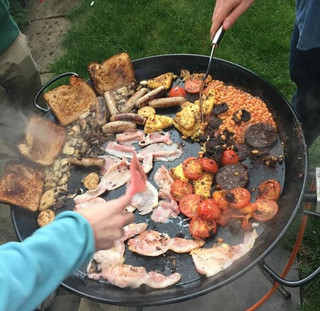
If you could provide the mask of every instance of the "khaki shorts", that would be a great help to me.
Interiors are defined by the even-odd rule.
[[[40,76],[37,65],[32,57],[31,52],[28,46],[28,42],[27,38],[24,34],[20,33],[16,39],[0,56],[0,109],[2,109],[4,105],[12,105],[17,106],[20,108],[34,110],[33,100],[36,94],[42,85]]]

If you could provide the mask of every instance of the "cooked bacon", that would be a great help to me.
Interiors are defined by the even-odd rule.
[[[180,238],[170,238],[168,234],[156,232],[158,231],[149,230],[143,232],[134,238],[130,239],[128,242],[128,246],[130,251],[137,253],[141,255],[154,257],[163,254],[169,250],[179,253],[186,253],[203,246],[205,242],[202,240],[191,240]]]
[[[195,249],[202,247],[205,243],[205,241],[201,240],[190,240],[182,238],[176,237],[175,238],[171,238],[169,245],[169,249],[177,253],[187,253]]]
[[[206,248],[198,249],[191,251],[193,262],[198,273],[209,277],[214,275],[230,266],[231,264],[243,256],[247,253],[253,248],[257,234],[255,230],[251,232],[246,232],[245,234],[243,243],[234,246],[224,243],[218,243],[214,244],[212,248]]]
[[[92,279],[99,280],[103,276],[103,272],[115,266],[120,265],[124,262],[124,258],[125,246],[123,242],[119,241],[115,241],[114,247],[107,250],[102,250],[98,251],[94,254],[93,258],[89,263],[87,267],[87,271],[88,277]]]
[[[144,267],[134,267],[130,265],[126,265],[122,264],[107,270],[103,273],[103,278],[107,280],[110,283],[119,287],[123,288],[127,287],[136,288],[140,287],[142,284],[146,284],[151,287],[159,289],[167,287],[172,285],[180,281],[181,277],[180,273],[174,273],[168,276],[165,276],[155,271],[147,272]]]
[[[120,144],[125,145],[131,145],[145,139],[145,135],[143,131],[142,130],[134,129],[129,129],[124,132],[116,135],[116,139]]]
[[[149,133],[145,138],[140,140],[139,142],[139,146],[142,147],[146,147],[146,146],[154,143],[158,143],[162,142],[168,145],[172,145],[173,142],[171,141],[170,134],[169,132],[156,132],[152,133]]]
[[[139,214],[141,215],[145,215],[151,212],[155,206],[156,207],[158,204],[158,192],[154,186],[149,182],[147,180],[146,185],[147,189],[143,192],[138,193],[134,195],[131,201],[131,203],[129,209],[131,211],[137,209],[139,210]],[[130,209],[131,206],[132,209]]]
[[[167,145],[164,143],[154,143],[144,148],[138,152],[138,156],[141,160],[142,159],[149,154],[153,155],[155,161],[173,161],[181,157],[181,156],[183,152],[182,147],[177,144],[173,143],[172,145]]]
[[[177,216],[180,212],[179,207],[176,201],[174,200],[169,192],[165,190],[160,190],[159,193],[159,197],[163,199],[159,202],[158,206],[153,211],[151,218],[154,222],[158,222],[165,223],[168,219],[169,217],[176,218]]]
[[[147,223],[133,223],[124,227],[124,234],[122,238],[116,241],[113,247],[107,250],[101,250],[95,253],[92,260],[90,262],[87,267],[87,273],[89,278],[97,280],[101,278],[104,271],[118,265],[121,265],[124,261],[124,256],[125,248],[124,241],[132,237],[145,231],[148,225]]]
[[[82,203],[99,196],[108,190],[113,190],[118,188],[123,185],[129,180],[130,176],[129,164],[126,159],[122,159],[121,162],[116,164],[109,168],[109,169],[103,176],[101,180],[96,189],[90,190],[82,194],[75,197],[74,200],[76,204]]]
[[[154,180],[156,184],[161,190],[165,190],[170,191],[171,186],[173,182],[174,181],[170,175],[168,170],[167,169],[163,164],[155,173],[154,178]]]
[[[110,155],[106,155],[102,158],[105,160],[105,164],[104,165],[101,169],[100,171],[101,175],[103,175],[113,166],[121,162],[121,159],[117,157]]]
[[[180,212],[177,202],[173,199],[170,193],[170,189],[173,182],[173,180],[168,171],[163,164],[156,172],[154,176],[154,180],[157,186],[160,188],[159,193],[159,197],[163,199],[159,203],[158,207],[154,209],[151,219],[156,222],[161,222],[163,223],[167,221],[169,217],[175,218]]]
[[[124,157],[128,158],[132,158],[132,152],[134,151],[134,147],[130,146],[121,145],[115,142],[111,141],[112,142],[109,142],[105,149],[106,152],[110,154],[121,158]]]

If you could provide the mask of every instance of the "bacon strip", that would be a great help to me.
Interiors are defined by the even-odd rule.
[[[138,155],[139,159],[143,159],[146,155],[152,154],[154,158],[155,161],[173,161],[179,158],[180,158],[183,153],[182,147],[174,143],[171,145],[167,145],[164,143],[154,143],[144,148],[138,152]]]
[[[131,145],[145,139],[145,135],[143,131],[142,130],[134,129],[129,129],[124,132],[116,135],[116,139],[120,144],[125,145]]]
[[[163,223],[167,221],[169,217],[175,218],[180,212],[177,202],[173,199],[170,193],[170,189],[173,182],[173,180],[168,171],[163,164],[156,172],[154,176],[154,180],[156,184],[160,189],[159,192],[159,198],[163,199],[160,201],[158,207],[154,209],[151,219],[156,222],[161,222]]]
[[[171,250],[177,253],[187,253],[195,249],[199,248],[203,246],[205,242],[202,240],[190,240],[182,238],[171,238],[166,234],[151,230],[143,232],[134,238],[130,239],[127,244],[130,250],[141,255],[155,257],[163,254],[169,250]]]
[[[169,132],[156,132],[152,133],[149,133],[145,138],[140,140],[139,142],[139,146],[142,147],[146,147],[146,146],[154,143],[158,143],[162,142],[168,145],[172,145],[173,142],[171,141],[170,134]]]
[[[104,271],[103,276],[108,282],[119,287],[123,288],[127,287],[136,288],[140,287],[142,284],[146,284],[151,287],[158,289],[165,288],[174,284],[180,281],[181,277],[180,273],[174,273],[168,276],[165,276],[155,271],[147,272],[144,267],[134,267],[130,265],[123,265],[118,265],[108,270]]]
[[[224,243],[218,243],[214,244],[212,248],[206,248],[198,249],[191,251],[191,255],[196,269],[199,274],[205,275],[209,277],[214,275],[230,266],[231,264],[243,256],[247,253],[253,248],[257,234],[255,230],[251,232],[246,232],[245,234],[243,243],[234,246]]]
[[[91,199],[99,196],[108,190],[113,190],[118,188],[123,185],[129,180],[130,176],[129,164],[126,159],[122,159],[121,162],[114,165],[110,167],[108,171],[105,173],[97,187],[95,189],[87,191],[83,194],[79,195],[74,198],[75,203],[78,204],[83,203]]]
[[[111,141],[112,142],[109,142],[105,149],[106,152],[117,157],[121,157],[120,158],[124,157],[128,158],[132,158],[132,152],[134,151],[134,147],[130,146],[121,145],[115,142]]]
[[[113,267],[120,265],[124,262],[124,257],[125,247],[124,242],[135,235],[141,233],[146,230],[148,223],[133,223],[124,227],[124,234],[122,238],[116,241],[113,247],[107,250],[101,250],[95,253],[92,260],[90,262],[87,267],[87,273],[89,278],[97,280],[101,278],[104,271]]]

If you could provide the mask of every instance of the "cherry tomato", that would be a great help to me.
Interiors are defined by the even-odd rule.
[[[220,190],[213,192],[212,197],[213,200],[216,204],[221,210],[226,210],[228,207],[229,202],[228,201],[226,197],[226,195],[228,191],[226,190]]]
[[[194,180],[198,179],[202,176],[203,170],[202,168],[200,159],[199,159],[195,157],[190,157],[183,161],[182,166],[184,175],[189,179]]]
[[[193,193],[193,189],[192,185],[188,182],[183,180],[177,179],[176,181],[175,179],[171,186],[170,192],[173,198],[178,202],[185,196]]]
[[[181,199],[179,203],[179,208],[181,212],[182,213],[186,216],[190,218],[191,218],[198,215],[197,208],[201,201],[201,196],[200,196],[196,194],[188,194]]]
[[[275,201],[278,200],[281,192],[281,186],[279,182],[273,179],[271,179],[261,183],[258,188],[259,197],[261,198],[273,200]]]
[[[220,216],[220,217],[215,220],[217,224],[221,226],[226,226],[224,225],[228,224],[232,217],[232,210],[228,208],[228,209],[223,210]]]
[[[220,217],[221,213],[221,211],[219,207],[214,203],[213,199],[209,199],[205,200],[199,204],[197,210],[200,217],[205,220],[210,221],[214,220]]]
[[[217,229],[216,223],[214,221],[210,222],[205,220],[198,216],[196,216],[191,219],[189,226],[189,230],[191,234],[194,238],[203,239],[210,237],[210,232],[212,232],[212,234],[215,234]]]
[[[251,195],[249,191],[245,188],[239,187],[237,187],[230,190],[229,191],[227,195],[227,198],[229,202],[229,206],[232,208],[238,209],[242,209],[243,208],[250,203],[251,197]]]
[[[201,160],[201,164],[204,171],[215,174],[218,170],[218,166],[215,160],[208,158],[202,158]]]
[[[185,90],[189,93],[198,93],[200,92],[200,88],[202,83],[202,79],[196,78],[190,78],[185,81]]]
[[[169,93],[169,97],[184,97],[185,99],[186,95],[186,92],[184,88],[179,86],[176,86],[172,87]]]
[[[221,165],[224,166],[230,164],[235,164],[239,163],[239,157],[237,153],[233,150],[225,150],[222,155],[221,161]]]
[[[267,221],[273,218],[278,212],[278,205],[274,200],[270,200],[261,198],[258,198],[255,202],[256,206],[257,204],[257,209],[253,216],[255,219],[262,222]]]

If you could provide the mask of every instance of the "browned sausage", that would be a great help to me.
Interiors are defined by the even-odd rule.
[[[111,116],[112,116],[119,113],[115,99],[111,91],[106,91],[104,94],[104,99],[105,97],[107,107]]]
[[[110,118],[110,121],[125,121],[134,122],[141,125],[144,125],[146,121],[146,119],[135,113],[123,113],[115,115]]]
[[[132,111],[135,106],[136,101],[146,94],[148,91],[148,89],[146,88],[142,88],[136,92],[128,99],[124,105],[120,110],[121,113],[127,113]]]
[[[102,126],[102,131],[105,133],[115,133],[122,132],[128,129],[132,129],[136,128],[137,124],[133,122],[123,121],[111,121],[113,122],[109,122]]]
[[[140,108],[147,105],[149,101],[153,99],[161,96],[166,92],[166,88],[163,86],[161,86],[151,91],[140,98],[135,102],[135,104],[137,108]]]
[[[69,157],[68,159],[70,164],[87,167],[96,166],[102,168],[105,164],[105,159],[103,158],[98,158],[94,157],[88,158],[83,158]]]
[[[98,125],[102,126],[103,125],[106,123],[107,113],[106,107],[106,103],[104,99],[105,98],[98,96],[96,102],[96,118]]]
[[[186,101],[184,97],[168,97],[166,98],[159,98],[149,101],[148,105],[153,108],[166,108],[175,106],[179,106],[185,102]]]

